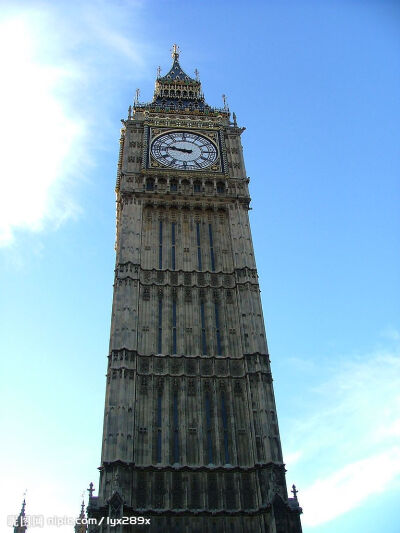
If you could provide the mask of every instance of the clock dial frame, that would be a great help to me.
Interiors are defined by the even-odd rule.
[[[151,143],[150,153],[155,160],[164,167],[173,169],[193,171],[196,170],[205,170],[215,164],[219,157],[218,148],[214,142],[204,135],[191,131],[180,130],[164,132],[154,138]]]

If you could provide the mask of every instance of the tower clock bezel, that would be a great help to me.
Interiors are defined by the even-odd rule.
[[[220,131],[215,129],[204,129],[185,127],[159,127],[149,126],[148,129],[146,153],[146,168],[150,170],[158,170],[178,172],[213,173],[223,173],[223,153],[221,143],[221,138]],[[152,148],[157,139],[163,136],[174,133],[186,133],[192,136],[198,136],[205,139],[215,148],[216,154],[215,160],[207,166],[199,168],[192,166],[189,168],[183,168],[183,166],[165,165],[160,162],[152,153]]]

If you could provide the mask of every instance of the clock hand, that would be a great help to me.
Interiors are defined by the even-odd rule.
[[[173,146],[170,146],[169,149],[171,149],[179,151],[185,153],[192,153],[192,150],[184,149]]]

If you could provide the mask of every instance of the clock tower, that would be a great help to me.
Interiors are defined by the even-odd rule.
[[[136,99],[122,123],[116,189],[117,200],[116,261],[99,486],[97,496],[89,489],[88,516],[98,522],[88,530],[99,533],[132,531],[197,533],[301,533],[300,509],[294,488],[294,497],[288,499],[257,274],[248,215],[250,200],[240,137],[245,128],[238,127],[234,113],[232,122],[226,104],[221,110],[206,104],[198,76],[191,78],[181,69],[177,45],[172,48],[173,65],[165,76],[157,76],[153,101],[145,104]],[[112,519],[116,527],[108,528]]]

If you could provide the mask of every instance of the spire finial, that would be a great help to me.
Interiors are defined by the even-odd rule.
[[[26,488],[23,494],[23,501],[21,511],[21,515],[24,516],[25,516],[25,512],[26,500],[27,489]]]
[[[136,106],[139,102],[140,89],[138,87],[135,92],[134,106],[135,104]]]
[[[293,493],[294,497],[294,498],[297,502],[297,496],[298,490],[296,490],[296,487],[293,483],[291,492]]]
[[[199,72],[197,68],[196,68],[194,72],[195,73],[195,77],[196,81],[199,81]]]
[[[227,102],[227,98],[225,94],[222,94],[222,97],[224,106],[224,110],[227,110],[228,109]]]
[[[171,51],[172,53],[172,57],[174,60],[178,60],[179,56],[180,50],[177,44],[174,44]]]
[[[157,78],[160,78],[161,74],[161,68],[162,67],[158,66],[157,71]]]
[[[83,490],[81,494],[82,501],[81,504],[81,516],[84,515],[84,497],[85,491]]]

